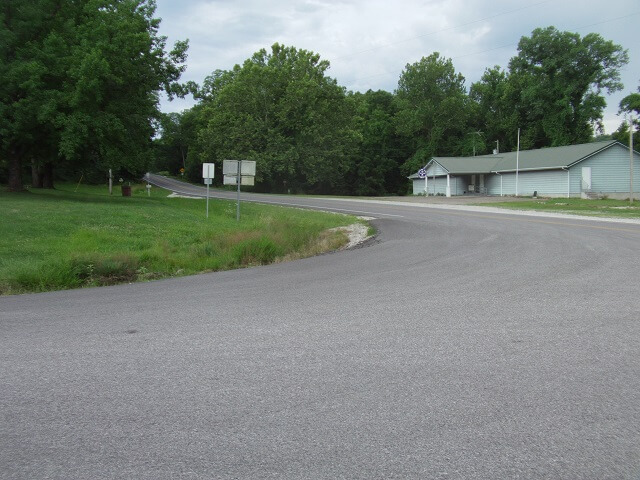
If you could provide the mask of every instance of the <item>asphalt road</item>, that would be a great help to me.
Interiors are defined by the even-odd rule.
[[[326,478],[401,479],[640,479],[640,224],[630,224],[338,200],[295,199],[299,202],[374,216],[379,237],[364,247],[289,263],[140,284],[0,298],[0,479]]]

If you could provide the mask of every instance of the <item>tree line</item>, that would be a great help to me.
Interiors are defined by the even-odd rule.
[[[147,169],[175,174],[182,169],[191,180],[201,181],[201,162],[221,163],[224,158],[257,160],[256,191],[366,195],[405,194],[408,186],[407,177],[434,156],[467,156],[515,149],[517,128],[521,129],[521,149],[589,142],[601,133],[606,94],[622,90],[619,71],[629,61],[626,50],[594,33],[582,36],[552,27],[537,29],[519,41],[517,54],[506,67],[488,67],[481,78],[467,89],[463,75],[456,71],[451,60],[435,52],[403,68],[395,91],[350,92],[328,75],[329,62],[313,52],[279,44],[259,51],[231,70],[216,70],[200,84],[179,82],[186,63],[187,41],[180,41],[168,52],[165,38],[158,34],[159,20],[154,18],[154,0],[5,0],[0,10],[0,180],[12,190],[20,190],[28,173],[33,187],[52,187],[54,177],[102,181],[110,168],[119,176],[139,178]],[[171,96],[195,95],[197,105],[180,113],[161,114],[158,107],[160,90]],[[640,112],[639,94],[630,94],[621,104],[621,110]],[[623,136],[629,127],[624,123],[615,135]]]
[[[223,159],[250,159],[259,161],[256,190],[272,192],[331,193],[357,195],[406,194],[408,187],[406,176],[420,169],[432,156],[469,156],[490,153],[497,147],[502,151],[515,151],[518,127],[521,131],[520,146],[525,149],[584,143],[601,137],[603,112],[606,105],[604,94],[623,90],[619,71],[629,61],[626,50],[594,33],[583,36],[549,27],[537,29],[519,42],[517,55],[511,59],[506,70],[499,66],[487,68],[480,80],[466,87],[464,75],[456,71],[451,60],[436,52],[404,67],[396,91],[349,92],[327,74],[329,63],[312,52],[276,44],[268,51],[263,49],[229,71],[215,70],[196,91],[198,104],[185,112],[164,115],[161,121],[162,134],[156,141],[158,170],[175,172],[184,167],[187,177],[199,182],[201,162],[221,163]],[[622,138],[626,127],[615,134]]]

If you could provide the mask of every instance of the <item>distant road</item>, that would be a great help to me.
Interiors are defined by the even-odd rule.
[[[247,199],[356,213],[373,217],[380,235],[368,246],[289,263],[129,285],[0,298],[0,479],[214,478],[219,479],[307,478],[416,479],[640,479],[640,224],[497,213],[489,210],[430,208],[394,203],[245,194]],[[216,191],[215,195],[232,197],[236,194]]]
[[[273,204],[344,212],[357,214],[372,213],[361,211],[354,203],[357,199],[353,200],[334,197],[311,197],[286,195],[258,194],[241,192],[241,201],[250,201],[267,204]],[[152,184],[184,196],[197,197],[206,197],[206,187],[195,185],[158,175],[147,173],[144,179]],[[237,192],[210,188],[210,198],[219,198],[237,200]],[[359,204],[375,205],[371,202],[365,203],[361,199]],[[380,211],[376,213],[385,217],[385,212]]]

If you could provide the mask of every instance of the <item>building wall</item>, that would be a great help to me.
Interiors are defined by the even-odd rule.
[[[434,177],[429,177],[427,183],[429,195],[446,195],[446,190],[447,180],[446,176],[436,176],[434,181]],[[467,188],[464,177],[450,176],[450,187],[452,196],[459,195],[463,195]],[[413,179],[413,195],[424,195],[424,188],[425,184],[424,179]]]
[[[581,190],[582,167],[591,167],[592,192],[604,194],[612,197],[629,198],[629,187],[630,159],[629,150],[619,145],[613,145],[612,147],[577,164],[571,168],[571,188],[572,194],[579,195]],[[640,154],[634,152],[634,169],[633,173],[634,181],[633,189],[635,194],[640,191]]]
[[[629,186],[629,151],[618,144],[581,162],[569,168],[569,173],[565,170],[549,170],[533,172],[521,171],[518,176],[518,195],[531,196],[535,190],[539,195],[555,197],[566,197],[569,183],[569,195],[573,197],[580,196],[582,187],[582,167],[591,167],[592,192],[599,193],[613,197],[628,198]],[[491,195],[501,195],[500,182],[502,177],[502,195],[515,195],[515,173],[496,174],[488,176],[485,181],[487,188],[487,193]],[[634,192],[640,192],[640,154],[634,152]]]
[[[582,167],[591,167],[592,192],[599,193],[614,198],[629,198],[629,150],[619,145],[613,146],[573,166],[568,170],[520,171],[518,175],[518,194],[524,196],[532,196],[535,191],[540,196],[566,197],[569,181],[569,195],[573,197],[580,196],[582,184]],[[485,175],[485,187],[488,195],[515,195],[515,172],[498,175],[494,174]],[[428,183],[429,195],[446,193],[446,171],[433,162],[428,169],[429,176]],[[463,195],[468,187],[468,177],[460,176],[451,176],[451,195]],[[637,199],[640,195],[640,154],[634,152],[634,195]],[[415,179],[413,183],[413,194],[424,194],[424,179]],[[432,175],[436,174],[435,181]]]
[[[535,191],[538,195],[551,196],[566,196],[567,192],[567,170],[543,170],[545,171],[527,172],[518,172],[518,194],[524,196],[532,196]],[[515,173],[495,174],[491,175],[484,179],[488,195],[501,195],[501,178],[502,180],[502,195],[515,195],[516,191],[516,174]],[[571,172],[572,177],[575,174]]]
[[[447,171],[443,169],[440,165],[434,162],[432,163],[431,163],[427,169],[427,175],[430,177],[436,175],[434,176],[445,175],[446,177]]]

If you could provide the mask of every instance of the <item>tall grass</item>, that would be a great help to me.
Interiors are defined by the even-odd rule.
[[[140,281],[272,263],[284,259],[301,257],[337,248],[347,242],[345,236],[339,232],[326,233],[329,229],[356,222],[355,217],[248,203],[243,203],[241,222],[236,222],[234,201],[210,199],[209,218],[205,218],[205,200],[167,198],[167,192],[154,187],[150,198],[143,186],[134,186],[132,197],[122,197],[117,187],[111,197],[104,187],[61,185],[55,190],[37,190],[20,194],[0,192],[0,294],[35,292]]]

